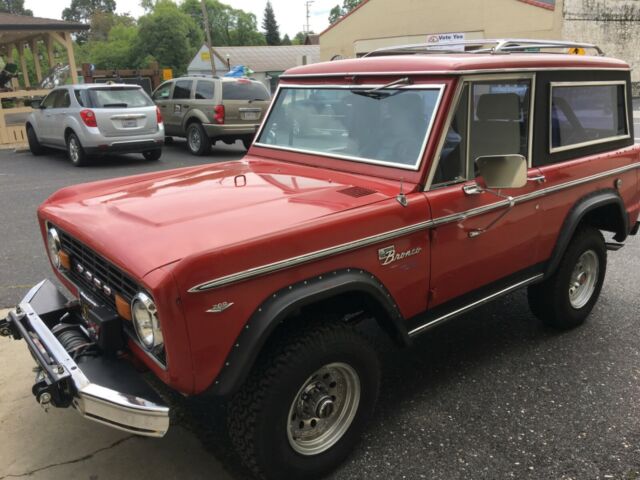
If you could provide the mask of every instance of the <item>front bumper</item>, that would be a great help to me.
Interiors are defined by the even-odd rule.
[[[44,407],[53,406],[62,408],[72,406],[84,417],[124,431],[144,436],[163,437],[169,427],[169,409],[129,362],[104,356],[96,356],[75,361],[52,331],[55,326],[79,318],[79,306],[69,302],[50,281],[44,280],[32,288],[20,303],[15,312],[10,312],[6,320],[0,320],[0,336],[11,336],[16,339],[24,339],[39,368],[35,384],[32,390],[38,402]]]

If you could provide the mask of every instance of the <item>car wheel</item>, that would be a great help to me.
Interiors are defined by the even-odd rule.
[[[166,145],[170,145],[174,143],[174,138],[170,136],[166,136],[164,141]]]
[[[86,154],[78,138],[75,133],[70,133],[67,139],[67,154],[69,159],[74,166],[82,166],[86,165],[88,159]]]
[[[35,131],[32,126],[27,126],[27,137],[30,150],[33,155],[36,156],[44,154],[46,150],[39,142]]]
[[[325,474],[339,465],[350,452],[366,426],[375,408],[380,382],[380,369],[377,354],[369,342],[349,325],[336,322],[322,323],[277,340],[259,359],[245,384],[229,404],[229,432],[233,445],[246,465],[258,478],[277,479],[290,479],[315,478]]]
[[[549,326],[560,329],[569,329],[580,325],[585,321],[598,299],[604,280],[606,271],[607,253],[605,243],[600,231],[592,227],[581,227],[575,234],[564,255],[555,273],[543,282],[529,287],[528,292],[529,304],[533,313],[542,321]]]
[[[160,159],[162,154],[162,150],[160,149],[153,149],[155,150],[151,150],[143,152],[143,155],[146,160],[151,161],[156,161]]]
[[[190,152],[194,155],[201,156],[207,154],[210,150],[211,146],[211,142],[202,125],[198,122],[194,122],[189,125],[187,129],[187,144]]]

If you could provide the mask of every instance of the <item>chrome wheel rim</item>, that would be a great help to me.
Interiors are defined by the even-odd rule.
[[[189,146],[192,151],[197,151],[200,149],[201,145],[201,138],[199,130],[196,128],[191,128],[189,132]]]
[[[298,391],[289,410],[287,430],[287,435],[290,446],[298,453],[306,456],[317,455],[329,449],[341,439],[350,427],[357,413],[361,394],[361,386],[358,374],[351,366],[345,363],[331,363],[320,368],[309,377]]]
[[[77,163],[79,160],[79,146],[75,138],[71,137],[69,141],[69,153],[71,160],[73,163]]]
[[[579,309],[585,306],[591,298],[595,290],[599,274],[599,263],[597,253],[592,250],[588,250],[581,255],[578,260],[571,275],[569,287],[569,297],[571,305],[574,309]]]

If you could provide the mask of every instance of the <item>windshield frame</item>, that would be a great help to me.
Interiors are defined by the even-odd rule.
[[[446,83],[429,83],[415,84],[385,89],[380,91],[413,90],[434,90],[438,92],[432,115],[429,121],[421,147],[419,155],[414,164],[410,165],[386,161],[333,153],[267,144],[258,142],[283,91],[287,89],[329,89],[369,90],[385,86],[389,82],[377,83],[352,85],[338,84],[295,84],[281,83],[273,97],[267,113],[256,134],[255,146],[269,149],[299,153],[349,161],[361,164],[368,164],[390,168],[417,171],[421,168],[426,149],[430,140],[435,120],[440,110],[445,90]]]

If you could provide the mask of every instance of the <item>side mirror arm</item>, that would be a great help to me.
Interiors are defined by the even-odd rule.
[[[468,231],[468,238],[475,238],[489,230],[507,215],[514,207],[516,203],[514,197],[501,193],[500,191],[482,187],[476,184],[463,186],[463,190],[466,195],[474,195],[484,193],[490,193],[508,201],[507,208],[498,216],[485,227],[480,229],[475,229]]]

